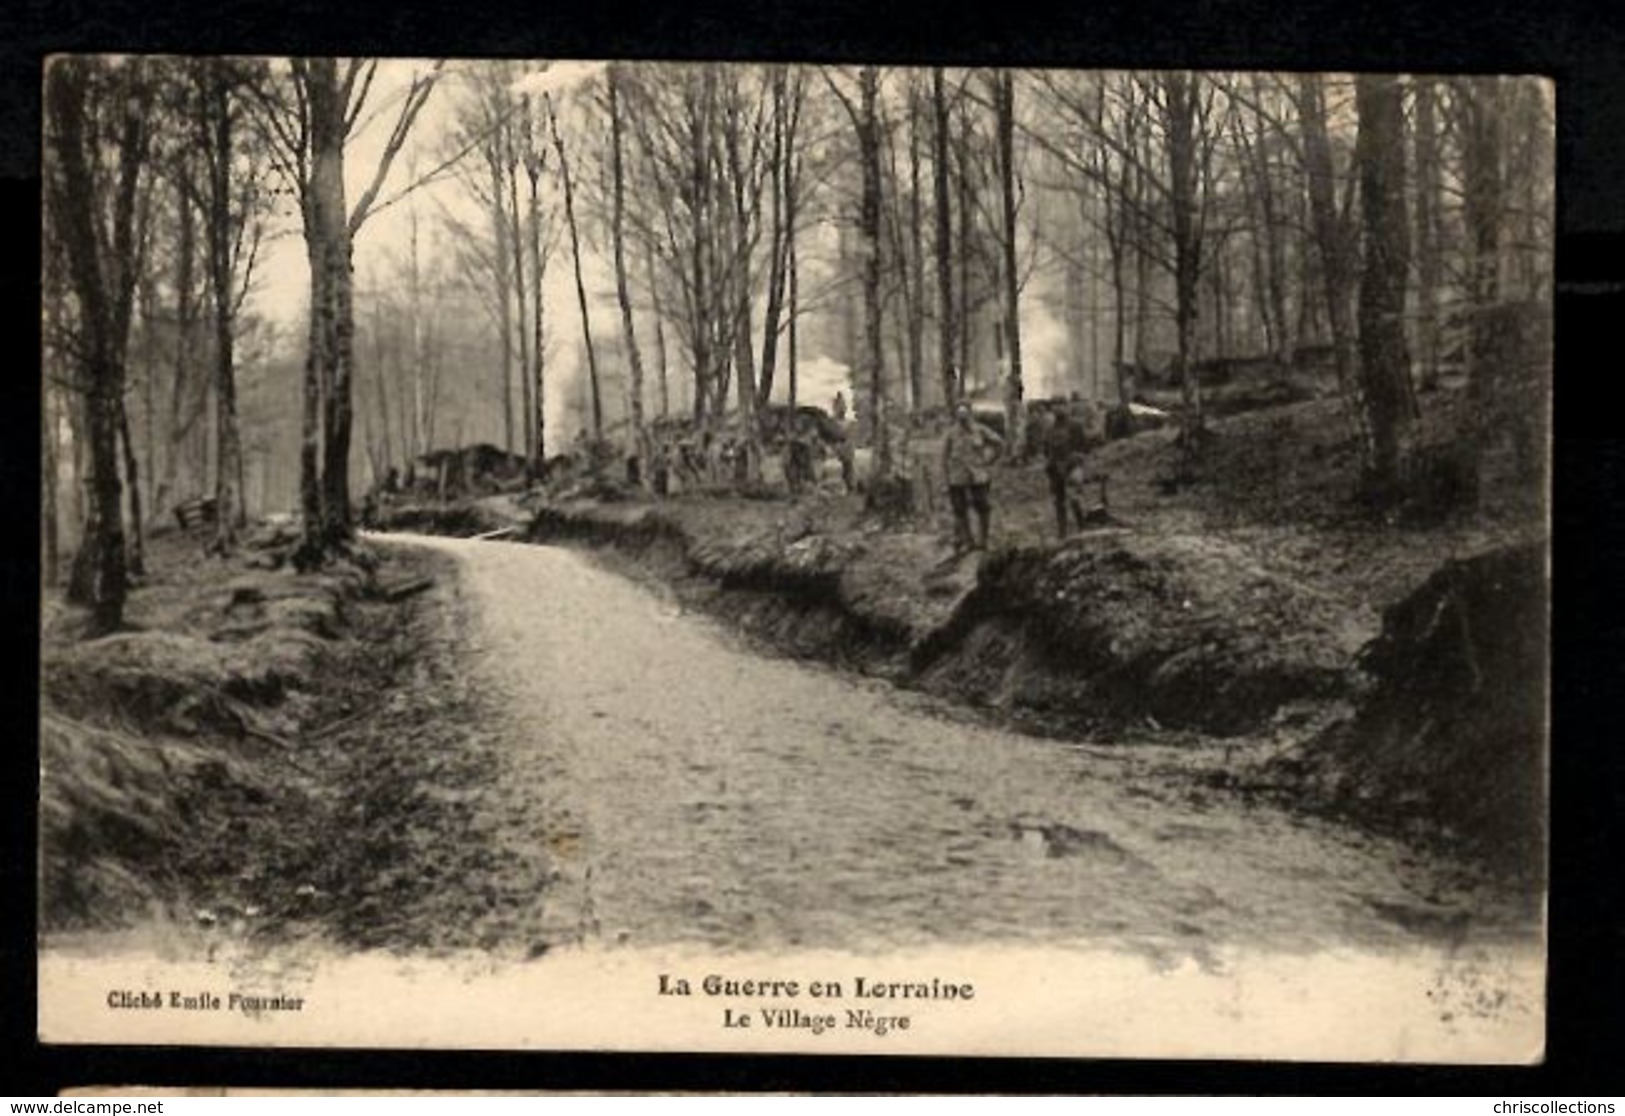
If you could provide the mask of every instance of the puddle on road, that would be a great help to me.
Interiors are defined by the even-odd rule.
[[[1008,824],[1012,834],[1025,850],[1050,858],[1069,857],[1083,857],[1105,864],[1129,867],[1150,868],[1145,861],[1124,849],[1106,834],[1096,830],[1081,830],[1065,824],[1024,821],[1014,821]]]

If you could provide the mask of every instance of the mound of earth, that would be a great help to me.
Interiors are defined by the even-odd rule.
[[[484,503],[473,501],[459,501],[447,503],[385,503],[376,510],[368,526],[381,530],[469,537],[506,526],[507,522]]]
[[[1288,706],[1346,696],[1354,655],[1369,631],[1349,621],[1347,607],[1263,565],[1247,547],[1218,537],[1111,530],[1090,533],[1060,546],[1018,547],[956,561],[934,533],[874,528],[821,532],[790,520],[736,520],[731,531],[697,532],[682,510],[646,505],[553,502],[540,508],[530,533],[536,541],[584,541],[647,557],[653,547],[679,562],[663,561],[660,572],[712,585],[707,606],[792,654],[849,661],[962,702],[1001,709],[1039,727],[1079,731],[1149,719],[1161,726],[1230,735],[1265,727]]]
[[[1544,860],[1546,787],[1548,600],[1546,548],[1532,545],[1504,549],[1445,564],[1416,590],[1384,611],[1382,632],[1361,657],[1375,684],[1352,718],[1333,726],[1273,764],[1273,775],[1312,789],[1328,801],[1362,815],[1439,825],[1458,846],[1510,871],[1538,872]]]
[[[1080,727],[1148,718],[1162,726],[1229,735],[1260,729],[1291,704],[1343,696],[1360,634],[1333,602],[1265,568],[1244,548],[1215,536],[1154,536],[1119,530],[1091,534],[1056,548],[1023,548],[993,555],[983,566],[977,583],[950,626],[926,647],[918,662],[928,689],[975,696],[981,701]]]

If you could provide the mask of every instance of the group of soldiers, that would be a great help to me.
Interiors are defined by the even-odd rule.
[[[1041,458],[1052,501],[1057,534],[1062,538],[1108,518],[1106,477],[1088,472],[1087,457],[1108,435],[1090,402],[1075,397],[1035,405],[1024,445],[1012,448],[1000,432],[976,418],[969,401],[959,401],[942,445],[941,470],[954,520],[954,545],[956,553],[987,549],[993,501],[991,495],[993,467],[1011,454],[1023,460]],[[627,458],[627,483],[639,486],[646,461],[650,490],[660,499],[679,491],[748,487],[760,473],[752,459],[763,447],[736,434],[699,429],[653,433],[645,445],[647,458],[634,454]],[[843,436],[847,406],[839,395],[835,402],[836,436],[829,436],[810,415],[792,413],[770,445],[780,456],[785,486],[793,498],[818,487],[819,461],[832,456],[839,462],[844,490],[851,494],[857,487],[852,438]],[[1092,483],[1099,485],[1098,506],[1087,510],[1083,491]]]
[[[670,496],[674,480],[683,492],[725,485],[744,488],[752,479],[751,454],[757,451],[745,438],[703,430],[675,436],[654,437],[650,446],[651,488],[658,497]],[[819,459],[830,453],[840,462],[843,486],[848,493],[856,489],[855,464],[849,441],[840,440],[828,445],[810,418],[796,417],[779,442],[785,482],[792,496],[816,488]]]
[[[1104,439],[1104,431],[1095,431],[1090,403],[1075,399],[1051,403],[1036,412],[1026,449],[1042,456],[1055,514],[1057,534],[1062,538],[1107,515],[1105,477],[1087,472],[1087,454]],[[986,550],[991,516],[991,467],[1008,449],[1004,437],[976,419],[969,403],[962,401],[955,408],[954,421],[943,441],[942,469],[955,519],[955,551]],[[1099,509],[1086,513],[1082,491],[1090,481],[1099,484]]]

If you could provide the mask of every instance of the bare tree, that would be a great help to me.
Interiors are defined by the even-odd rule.
[[[648,456],[643,450],[644,437],[643,388],[644,373],[641,353],[638,343],[629,286],[625,247],[625,174],[623,165],[624,151],[622,113],[619,96],[618,67],[611,66],[606,76],[606,95],[611,128],[612,190],[612,245],[617,297],[619,304],[629,370],[630,416],[633,437],[640,460]]]
[[[1398,77],[1361,74],[1356,80],[1356,99],[1359,124],[1356,159],[1359,170],[1364,256],[1359,292],[1360,360],[1367,414],[1372,437],[1372,478],[1379,492],[1392,499],[1404,479],[1416,410],[1412,392],[1404,320],[1409,252],[1409,231],[1405,197],[1403,93]]]
[[[1440,215],[1441,169],[1439,151],[1439,115],[1437,109],[1438,90],[1435,80],[1423,77],[1413,81],[1415,100],[1413,132],[1414,146],[1415,247],[1416,251],[1418,310],[1418,341],[1421,387],[1428,391],[1436,386],[1440,372],[1441,351],[1439,306],[1443,276]]]
[[[934,246],[938,301],[938,358],[945,405],[952,409],[959,397],[961,388],[958,364],[954,359],[956,330],[953,273],[952,207],[950,197],[949,107],[944,70],[938,66],[932,70],[933,157],[933,178],[935,231]]]
[[[77,304],[74,356],[87,411],[92,495],[89,519],[81,545],[83,575],[80,600],[91,606],[90,632],[98,635],[121,627],[126,590],[126,559],[117,453],[124,412],[125,362],[134,292],[139,269],[134,209],[148,159],[150,91],[141,59],[114,64],[82,58],[53,59],[46,72],[46,137],[49,154],[47,192],[51,228],[61,240],[68,278]]]
[[[1007,440],[1012,447],[1022,446],[1025,414],[1021,340],[1017,251],[1017,208],[1014,142],[1015,113],[1013,72],[1006,69],[995,74],[992,81],[998,151],[1001,209],[1002,280],[1004,301],[1004,333],[1009,363],[1004,382]]]
[[[553,249],[553,225],[550,211],[544,210],[541,200],[541,178],[546,166],[546,148],[535,136],[537,124],[533,117],[530,99],[526,96],[522,101],[522,134],[525,170],[528,184],[528,227],[526,239],[529,246],[532,302],[530,319],[533,387],[529,394],[532,410],[526,418],[531,430],[526,442],[531,455],[533,472],[539,475],[546,458],[545,386],[546,342],[544,292],[547,266]]]
[[[592,430],[594,442],[601,442],[603,435],[603,411],[599,373],[591,325],[589,305],[583,276],[581,258],[581,241],[575,206],[573,188],[568,157],[554,106],[548,98],[547,108],[552,137],[559,162],[560,181],[563,190],[566,224],[570,239],[575,282],[582,327],[583,346],[587,364],[591,404]]]
[[[291,59],[288,89],[261,94],[262,119],[272,138],[274,158],[299,197],[311,277],[310,323],[303,391],[300,499],[304,533],[294,561],[303,568],[319,565],[334,551],[346,546],[353,533],[349,493],[354,337],[352,262],[354,238],[379,203],[379,194],[441,71],[441,63],[411,77],[371,178],[352,208],[347,202],[345,183],[345,143],[355,130],[377,75],[377,60]]]
[[[893,470],[888,426],[886,377],[882,352],[882,329],[880,295],[881,272],[881,144],[878,100],[880,79],[877,67],[863,66],[857,76],[858,94],[856,102],[834,77],[826,73],[826,81],[848,114],[856,133],[862,180],[860,223],[863,256],[862,281],[864,316],[863,360],[866,366],[876,478],[891,478]]]
[[[1357,246],[1351,221],[1353,190],[1347,190],[1340,201],[1337,189],[1338,181],[1328,129],[1324,79],[1318,74],[1299,74],[1296,81],[1296,101],[1302,129],[1309,206],[1329,329],[1332,337],[1337,382],[1345,398],[1356,404],[1355,347],[1356,332],[1351,301],[1357,265]]]
[[[214,326],[214,379],[217,431],[215,476],[216,524],[215,549],[228,554],[235,548],[238,529],[247,522],[243,499],[243,462],[237,410],[235,346],[238,314],[249,290],[263,230],[263,184],[258,161],[238,159],[242,118],[246,102],[245,86],[263,79],[256,67],[222,58],[196,60],[192,76],[196,89],[196,135],[205,170],[205,188],[202,196]]]
[[[798,153],[800,126],[805,98],[805,78],[798,68],[774,66],[771,77],[772,117],[769,165],[771,171],[768,282],[760,375],[756,396],[757,406],[767,406],[776,378],[779,333],[793,276],[794,245],[803,199],[803,162]],[[790,306],[789,328],[794,334],[796,307]]]

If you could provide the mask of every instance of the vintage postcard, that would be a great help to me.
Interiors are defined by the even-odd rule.
[[[1554,88],[1538,77],[428,59],[57,56],[44,69],[40,1035],[45,1042],[1528,1063],[1544,1056]]]

